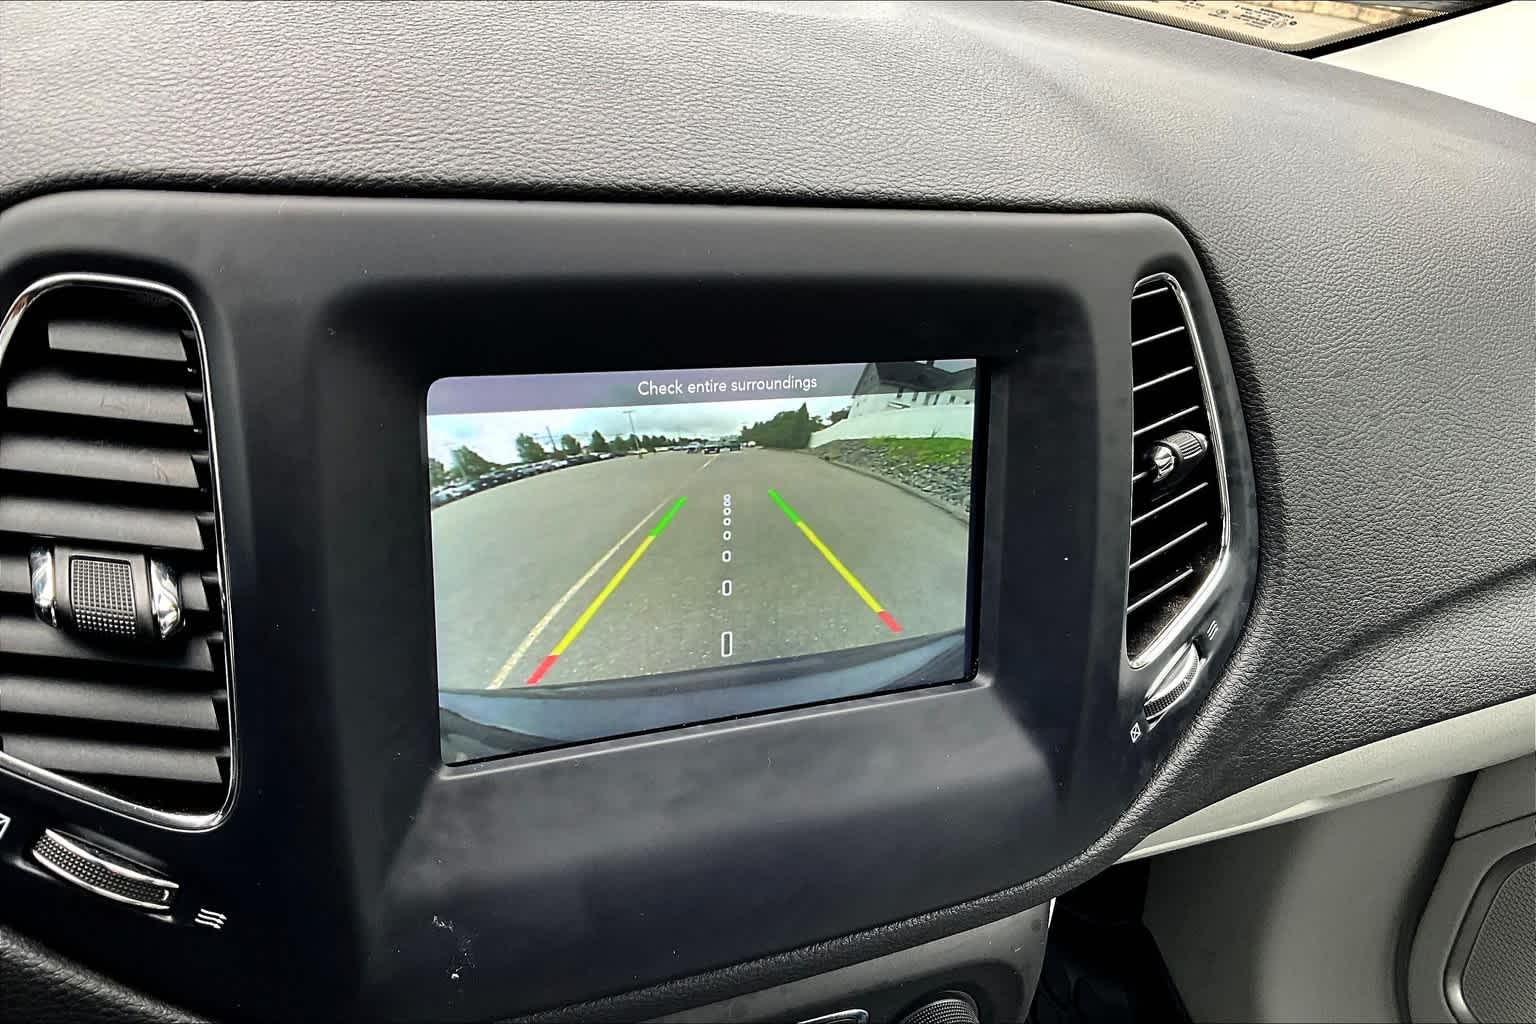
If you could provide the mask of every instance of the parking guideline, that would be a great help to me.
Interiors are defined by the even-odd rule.
[[[848,585],[881,620],[891,632],[902,632],[902,627],[825,544],[791,506],[775,490],[769,489],[769,496],[790,521],[794,524]]]
[[[634,566],[671,522],[686,502],[687,497],[680,497],[648,533],[641,543],[567,631],[548,656],[542,660],[527,680],[525,685],[537,685],[558,659],[580,634]]]

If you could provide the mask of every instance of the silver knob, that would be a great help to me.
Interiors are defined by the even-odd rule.
[[[1191,643],[1185,646],[1145,693],[1143,713],[1149,729],[1189,693],[1194,689],[1205,663],[1195,645]]]
[[[36,862],[63,880],[106,899],[151,911],[168,911],[179,888],[177,883],[153,873],[144,867],[76,837],[47,828],[30,852]]]
[[[1169,482],[1176,477],[1184,475],[1196,466],[1209,450],[1209,442],[1205,436],[1197,432],[1185,430],[1176,432],[1155,442],[1148,451],[1147,458],[1152,477],[1152,482],[1156,484]]]

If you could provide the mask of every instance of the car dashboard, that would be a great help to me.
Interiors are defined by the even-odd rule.
[[[884,1020],[950,998],[981,1020],[1023,1019],[1034,993],[1055,899],[1202,808],[1338,754],[1530,695],[1533,669],[1530,318],[1536,139],[1519,119],[1323,64],[1078,6],[688,5],[570,6],[269,7],[254,13],[116,5],[67,21],[38,6],[6,6],[0,111],[0,577],[0,951],[23,1013],[57,984],[83,1013],[129,1004],[144,1018],[442,1020]]]

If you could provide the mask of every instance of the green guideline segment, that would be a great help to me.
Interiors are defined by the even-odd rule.
[[[681,497],[662,517],[649,533],[652,538],[658,537],[665,529],[687,501],[687,497]]]

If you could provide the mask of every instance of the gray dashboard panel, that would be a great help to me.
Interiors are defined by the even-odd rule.
[[[1252,618],[1233,663],[1169,762],[1127,814],[1084,856],[1021,890],[938,914],[918,930],[957,928],[1058,891],[1104,867],[1154,829],[1221,797],[1324,756],[1536,690],[1536,626],[1528,597],[1536,580],[1536,453],[1531,432],[1536,219],[1536,135],[1527,123],[1411,87],[1159,26],[1044,2],[1012,5],[615,5],[599,12],[562,5],[401,7],[385,18],[361,6],[200,7],[14,4],[0,7],[0,206],[50,191],[103,185],[281,192],[702,199],[761,203],[1158,211],[1182,226],[1208,272],[1241,386],[1259,489],[1262,561]],[[885,930],[878,941],[894,949],[919,933]],[[740,974],[697,993],[741,989]]]

